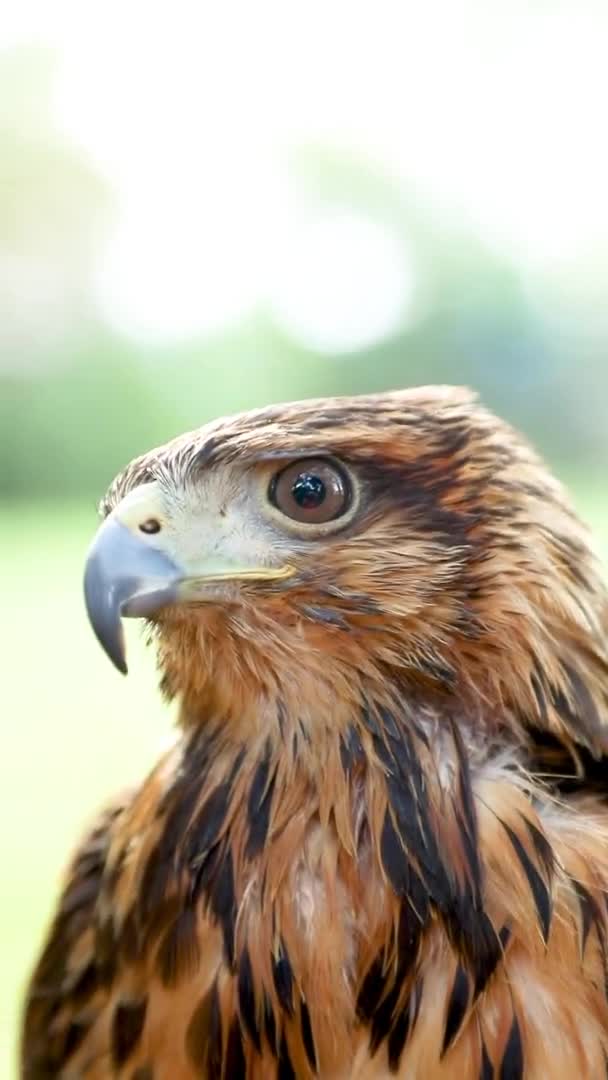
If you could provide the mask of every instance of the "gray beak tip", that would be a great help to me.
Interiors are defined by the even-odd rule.
[[[124,676],[128,675],[128,667],[125,656],[124,643],[121,641],[121,645],[119,650],[115,650],[112,652],[108,651],[108,655],[115,668]],[[121,632],[121,639],[123,636]]]
[[[90,550],[85,570],[84,587],[85,603],[89,620],[99,643],[118,671],[125,675],[128,671],[125,655],[125,644],[121,618],[125,616],[146,617],[176,597],[176,582],[180,576],[178,568],[162,553],[141,543],[116,521],[108,520],[101,528]]]
[[[116,601],[111,590],[105,591],[100,587],[100,583],[95,573],[90,573],[88,567],[84,583],[85,604],[90,624],[100,645],[117,670],[126,675],[128,671],[125,656],[125,648],[124,637],[120,615],[120,605]]]

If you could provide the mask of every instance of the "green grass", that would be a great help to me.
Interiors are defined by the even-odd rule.
[[[2,700],[3,736],[0,769],[1,950],[0,985],[0,1076],[13,1077],[15,1042],[24,983],[56,899],[61,869],[88,819],[113,792],[143,776],[172,733],[171,715],[159,703],[152,655],[145,653],[135,624],[127,627],[130,674],[126,680],[113,670],[96,643],[85,619],[81,591],[81,573],[85,552],[96,523],[93,507],[22,503],[0,507],[0,564],[3,570],[2,608],[3,660]],[[596,530],[604,556],[608,556],[608,502],[599,490],[579,490],[577,505]]]

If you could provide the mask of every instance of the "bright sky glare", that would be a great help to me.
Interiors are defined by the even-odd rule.
[[[314,0],[300,6],[281,0],[211,4],[180,1],[156,8],[148,3],[38,3],[24,0],[7,8],[0,27],[0,45],[40,40],[56,47],[62,64],[55,111],[59,126],[88,151],[117,189],[121,214],[99,270],[99,297],[109,316],[125,331],[145,340],[170,340],[220,328],[263,302],[290,333],[308,347],[337,352],[366,345],[415,315],[415,270],[404,251],[381,227],[349,208],[314,207],[295,187],[286,165],[291,148],[315,142],[356,152],[421,193],[437,211],[473,228],[532,273],[557,273],[608,251],[608,155],[603,149],[608,91],[608,4],[585,2],[437,2]]]

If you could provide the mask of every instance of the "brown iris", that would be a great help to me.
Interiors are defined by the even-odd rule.
[[[271,500],[280,511],[292,520],[303,523],[320,524],[332,521],[342,515],[348,508],[350,500],[350,488],[344,472],[334,463],[321,459],[311,459],[294,462],[275,475],[271,483],[270,492]]]

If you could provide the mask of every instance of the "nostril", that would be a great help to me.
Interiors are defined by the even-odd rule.
[[[156,518],[150,518],[140,524],[139,529],[144,533],[150,535],[155,534],[161,531],[161,524]]]

